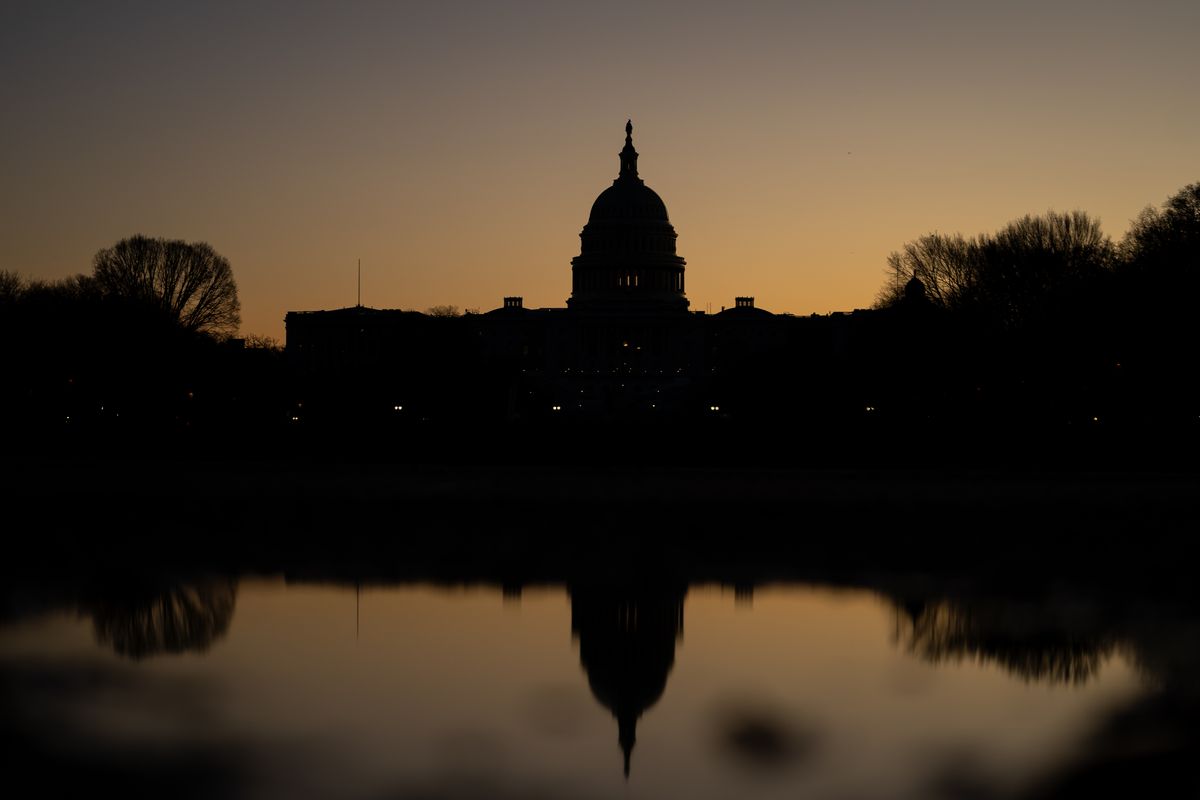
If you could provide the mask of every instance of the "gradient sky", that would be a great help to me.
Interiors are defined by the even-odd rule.
[[[528,306],[562,306],[570,292],[570,267],[592,200],[616,177],[625,119],[633,117],[641,177],[664,198],[677,231],[693,309],[718,309],[739,294],[755,295],[761,308],[801,314],[866,307],[876,298],[889,252],[930,230],[978,234],[1026,213],[1083,208],[1119,238],[1134,215],[1200,178],[1200,2],[813,2],[743,3],[397,2],[7,3],[0,13],[0,268],[47,279],[90,271],[93,253],[132,233],[208,242],[231,260],[243,307],[243,332],[282,337],[285,312],[354,305],[356,259],[363,259],[363,304],[383,308],[498,307],[504,294],[523,294]]]

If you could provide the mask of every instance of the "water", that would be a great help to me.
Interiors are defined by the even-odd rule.
[[[745,586],[659,582],[647,586],[446,584],[208,575],[113,594],[81,586],[65,593],[18,592],[0,639],[8,735],[14,765],[52,789],[84,784],[132,795],[269,798],[721,798],[748,797],[893,798],[1038,796],[1093,761],[1115,720],[1158,697],[1171,669],[1150,667],[1143,640],[1085,599],[1067,595],[1031,603],[988,596],[966,600],[872,586],[790,582]]]
[[[0,570],[0,735],[9,786],[31,786],[39,796],[464,800],[468,798],[821,798],[827,800],[1048,800],[1095,796],[1200,797],[1200,604],[1191,545],[1200,508],[1200,485],[1193,474],[575,467],[465,468],[329,463],[264,464],[52,459],[19,464],[6,475],[6,549]]]

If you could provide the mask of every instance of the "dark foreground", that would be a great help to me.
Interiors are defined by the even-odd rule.
[[[704,608],[704,587],[725,587],[748,602],[777,590],[867,591],[894,614],[896,646],[927,664],[988,664],[1032,686],[1086,686],[1116,657],[1137,675],[1139,693],[1105,712],[1053,766],[1015,787],[966,769],[949,772],[925,797],[1073,797],[1096,793],[1191,795],[1200,787],[1192,766],[1200,755],[1200,604],[1191,554],[1200,495],[1196,476],[1188,471],[912,467],[832,470],[665,464],[656,467],[514,464],[504,466],[394,465],[381,461],[100,459],[78,455],[69,459],[31,458],[6,463],[8,554],[3,569],[5,630],[16,631],[63,612],[93,623],[97,645],[139,665],[220,654],[237,605],[239,583],[283,575],[289,587],[327,586],[383,592],[415,587],[476,587],[514,598],[543,589],[565,592],[591,693],[621,724],[622,748],[632,736],[629,719],[645,718],[636,739],[647,754],[663,739],[647,732],[687,690],[670,688],[671,665],[702,663],[686,643],[673,621],[658,635],[655,620],[683,618],[685,605]],[[4,657],[4,744],[19,774],[56,795],[86,784],[134,796],[271,795],[223,775],[210,762],[159,751],[109,758],[93,746],[68,746],[49,724],[71,718],[63,706],[101,675]],[[767,773],[784,734],[754,719],[729,734],[757,772]],[[449,782],[388,796],[496,796],[497,786]],[[632,791],[668,774],[667,763],[635,754]],[[646,620],[642,628],[604,628],[613,615]],[[738,792],[769,797],[778,785],[750,782]],[[402,673],[422,660],[415,651],[393,667]],[[908,796],[911,792],[875,786],[871,796]],[[768,662],[768,651],[745,657]]]

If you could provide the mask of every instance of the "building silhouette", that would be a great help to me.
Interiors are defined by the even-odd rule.
[[[619,154],[620,171],[612,186],[604,190],[593,203],[587,223],[581,233],[581,253],[572,260],[572,294],[566,305],[573,310],[625,316],[641,313],[656,315],[686,312],[688,305],[684,289],[685,260],[676,254],[676,234],[663,201],[638,175],[637,164],[638,154],[632,143],[632,122],[627,120],[625,145]]]
[[[639,177],[632,122],[627,122],[617,178],[596,197],[582,231],[580,253],[571,260],[571,293],[563,308],[527,308],[521,296],[504,297],[501,306],[485,313],[451,317],[361,307],[286,314],[287,355],[297,377],[297,421],[348,416],[507,422],[543,419],[646,420],[744,417],[750,419],[857,416],[892,407],[869,382],[884,383],[903,367],[904,357],[876,358],[894,337],[905,306],[920,307],[921,286],[912,286],[911,301],[890,312],[860,311],[805,317],[772,313],[756,306],[754,296],[742,296],[716,314],[690,309],[685,289],[686,262],[676,251],[677,236],[662,198]]]

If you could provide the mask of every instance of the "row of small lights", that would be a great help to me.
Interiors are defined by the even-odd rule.
[[[720,405],[709,405],[709,412],[716,413],[720,412]],[[562,405],[551,405],[551,412],[559,412],[563,410]],[[878,409],[874,406],[867,406],[863,409],[868,413],[872,413]],[[403,405],[393,405],[393,411],[398,412],[403,411]],[[299,422],[301,418],[298,414],[291,415],[291,421],[295,422]],[[1099,416],[1093,416],[1090,421],[1097,422],[1101,421]],[[656,404],[650,404],[650,408],[656,408]],[[67,416],[65,421],[70,422],[71,417]],[[582,408],[582,403],[578,407]],[[100,411],[104,411],[103,406]]]
[[[551,411],[558,412],[562,410],[562,405],[551,405]],[[713,405],[708,408],[712,412],[720,412],[720,407],[716,405]],[[651,404],[649,408],[656,408],[656,404]]]

